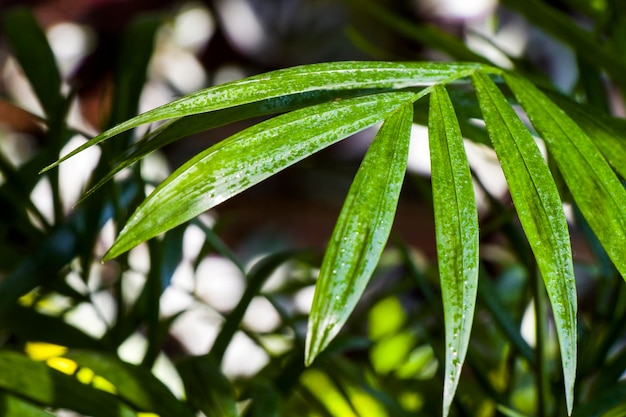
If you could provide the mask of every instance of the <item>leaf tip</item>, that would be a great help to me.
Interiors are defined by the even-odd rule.
[[[40,175],[44,174],[49,171],[53,169],[59,165],[60,164],[60,160],[59,160],[55,162],[51,164],[50,164],[39,171],[38,174]]]

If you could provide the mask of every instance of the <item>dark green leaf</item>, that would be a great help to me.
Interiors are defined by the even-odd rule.
[[[515,75],[505,73],[505,80],[510,87],[528,115],[532,123],[544,140],[581,212],[605,249],[621,275],[626,278],[626,204],[626,191],[607,162],[585,132],[557,106],[531,83]]]
[[[307,365],[313,361],[337,334],[350,315],[366,286],[386,244],[393,220],[406,167],[413,112],[412,105],[408,103],[400,106],[395,105],[395,112],[388,116],[369,149],[358,171],[345,201],[334,230],[321,267],[309,320],[305,359]]]
[[[592,109],[588,107],[584,107],[564,98],[561,96],[554,95],[549,97],[578,124],[593,141],[604,157],[608,161],[611,166],[621,177],[626,179],[626,121],[623,119],[613,118]]]
[[[531,135],[495,84],[488,76],[476,73],[472,77],[484,117],[486,126],[506,178],[517,213],[542,275],[551,303],[560,344],[568,411],[571,415],[573,404],[573,392],[576,373],[577,345],[577,325],[576,316],[577,308],[576,287],[568,228],[558,191],[548,167]]]
[[[616,383],[611,387],[607,389],[599,395],[576,409],[572,416],[575,417],[617,417],[623,415],[626,411],[624,408],[625,405],[624,398],[626,398],[626,382],[621,381]]]
[[[54,55],[49,45],[45,34],[30,10],[23,8],[18,8],[7,13],[2,20],[4,33],[13,53],[19,62],[42,106],[46,115],[50,118],[58,117],[64,106],[64,100],[61,94],[61,77],[59,73]]]
[[[125,31],[123,39],[115,68],[114,91],[110,121],[111,126],[123,122],[137,114],[140,96],[145,83],[148,66],[153,53],[154,39],[157,30],[162,22],[161,18],[148,15],[143,15],[138,18],[134,19]]]
[[[429,135],[431,163],[438,265],[443,299],[446,342],[443,401],[443,417],[447,416],[456,390],[467,351],[475,309],[478,280],[478,218],[471,176],[456,115],[448,94],[443,86],[435,86],[430,97]]]
[[[369,14],[377,20],[386,25],[392,30],[429,48],[445,53],[454,60],[471,62],[490,63],[487,58],[472,51],[463,41],[438,27],[424,22],[416,23],[413,19],[407,18],[403,18],[391,12],[385,6],[369,0],[350,0],[350,3]]]
[[[210,353],[212,357],[218,364],[222,362],[223,357],[241,323],[250,303],[256,295],[258,295],[263,285],[273,272],[282,264],[296,256],[298,252],[290,251],[272,254],[267,256],[258,261],[247,275],[247,285],[245,291],[234,310],[229,313],[211,349]]]
[[[14,306],[3,315],[1,323],[6,328],[24,340],[33,340],[66,346],[70,345],[81,348],[90,349],[103,348],[102,343],[67,323],[63,317],[56,317],[47,315],[37,311],[35,308],[30,308],[19,306]]]
[[[208,355],[197,357],[188,357],[178,363],[177,368],[183,381],[187,397],[189,403],[202,412],[208,417],[238,417],[235,394],[234,390],[230,382],[223,374],[219,368]]]

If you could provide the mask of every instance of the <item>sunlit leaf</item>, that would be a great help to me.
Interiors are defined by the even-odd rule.
[[[55,408],[65,408],[96,417],[108,417],[113,415],[123,417],[134,417],[135,413],[126,405],[116,397],[110,394],[79,382],[74,376],[64,374],[50,367],[44,362],[38,362],[18,353],[9,351],[1,351],[0,356],[0,389],[17,395],[30,401]]]
[[[193,414],[176,398],[172,392],[145,367],[126,363],[115,357],[98,352],[70,350],[64,357],[74,360],[79,365],[89,369],[112,384],[118,396],[124,399],[141,411],[156,413],[160,415],[192,416]]]
[[[337,334],[350,315],[366,286],[386,244],[393,220],[406,167],[413,111],[411,104],[405,104],[389,116],[379,131],[364,159],[356,175],[345,201],[329,243],[320,271],[310,315],[306,346],[305,361],[310,365]]]
[[[350,90],[349,92],[339,91],[316,91],[273,98],[243,105],[174,119],[164,123],[147,134],[139,141],[130,146],[123,158],[117,162],[113,169],[84,194],[82,201],[111,179],[118,173],[134,164],[153,152],[179,139],[207,130],[226,125],[235,122],[256,117],[280,113],[312,105],[320,104],[324,102],[339,98],[348,98],[353,95],[358,96],[373,91],[365,90]]]
[[[467,76],[479,68],[487,70],[491,67],[478,64],[419,62],[413,63],[367,62],[346,61],[342,62],[316,64],[279,70],[216,86],[189,95],[128,120],[99,135],[73,151],[60,160],[45,168],[42,172],[52,168],[64,160],[87,148],[135,127],[148,123],[238,106],[258,101],[295,94],[323,90],[386,89],[397,89],[431,85],[435,83],[450,81]]]
[[[443,416],[447,416],[457,387],[468,346],[476,301],[478,274],[478,219],[470,172],[456,115],[448,94],[443,86],[435,86],[430,98],[429,129],[433,198],[438,261],[444,311],[445,331],[445,356]]]
[[[379,122],[404,103],[411,102],[418,96],[411,93],[386,93],[345,100],[335,101],[295,111],[260,123],[232,136],[197,155],[182,166],[169,177],[142,203],[129,220],[105,258],[110,259],[145,241],[190,219],[293,164],[332,144]]]
[[[576,371],[577,347],[576,342],[577,328],[576,313],[577,309],[576,286],[568,228],[558,191],[548,167],[530,133],[518,117],[496,85],[487,75],[476,74],[472,77],[483,114],[486,126],[506,178],[517,213],[534,255],[545,284],[551,303],[560,344],[568,409],[570,414],[573,404],[573,393]]]

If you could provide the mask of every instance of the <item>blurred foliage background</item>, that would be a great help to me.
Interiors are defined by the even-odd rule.
[[[341,335],[312,367],[304,369],[304,333],[318,266],[347,189],[373,134],[370,130],[302,162],[181,227],[106,264],[99,263],[119,227],[148,192],[171,171],[193,155],[247,125],[240,122],[174,142],[76,206],[84,190],[107,173],[135,137],[130,134],[81,155],[42,177],[39,170],[99,131],[200,88],[287,66],[334,60],[454,60],[488,62],[514,69],[590,106],[601,115],[624,116],[620,79],[596,65],[590,45],[607,39],[623,51],[626,32],[626,11],[620,1],[436,1],[224,0],[186,1],[56,0],[43,1],[2,0],[0,68],[0,416],[80,415],[333,416],[435,416],[441,412],[443,321],[436,262],[426,129],[414,125],[408,171],[390,243],[363,299]],[[479,198],[481,230],[481,281],[472,340],[452,416],[565,416],[558,348],[543,289],[533,287],[535,266],[516,219],[499,166],[490,148],[474,144],[467,150]],[[624,415],[626,409],[625,290],[621,279],[573,206],[567,205],[574,246],[580,309],[580,353],[575,416]],[[537,372],[539,360],[547,361],[548,374]],[[536,346],[536,332],[544,334],[545,345]]]

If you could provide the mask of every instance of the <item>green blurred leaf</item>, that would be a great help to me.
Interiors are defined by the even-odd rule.
[[[387,336],[391,336],[400,331],[407,320],[407,316],[400,301],[397,297],[390,296],[382,300],[372,307],[368,316],[368,338],[374,342]]]
[[[619,381],[611,387],[606,389],[599,395],[576,409],[572,415],[572,417],[615,417],[623,415],[625,402],[624,403],[624,398],[626,398],[626,381]],[[618,414],[612,414],[615,410],[619,410]]]
[[[41,407],[26,401],[18,397],[5,393],[0,393],[0,414],[4,417],[54,417],[54,415],[42,409]]]
[[[387,375],[392,371],[397,369],[406,362],[410,353],[416,342],[416,337],[409,331],[403,331],[385,337],[378,341],[370,350],[370,360],[375,371],[380,375]]]
[[[30,10],[25,8],[17,8],[8,12],[3,16],[2,23],[3,31],[14,55],[20,64],[48,118],[53,119],[61,114],[64,108],[64,99],[61,95],[61,77],[57,67],[55,58],[45,34]]]
[[[249,389],[251,393],[251,398],[252,402],[250,406],[246,411],[245,417],[281,417],[281,404],[282,402],[277,390],[269,380],[260,379],[256,379],[251,382]]]
[[[530,133],[518,117],[496,85],[488,76],[476,73],[472,78],[483,114],[486,126],[506,178],[514,204],[523,228],[534,254],[551,302],[558,336],[560,344],[568,411],[570,415],[573,405],[573,392],[576,373],[577,345],[577,322],[576,318],[577,306],[576,287],[568,228],[558,191],[548,167]]]
[[[447,416],[457,387],[468,347],[476,301],[478,274],[478,218],[471,176],[456,115],[448,94],[443,86],[435,86],[430,97],[429,135],[437,249],[437,253],[444,311],[446,348],[445,353],[445,360],[443,406],[443,417]]]
[[[518,412],[512,409],[507,407],[500,404],[497,405],[497,410],[501,413],[508,417],[526,417],[525,415]]]
[[[172,228],[192,218],[293,164],[332,144],[379,122],[401,105],[414,100],[418,96],[411,93],[386,93],[352,99],[335,101],[299,110],[262,122],[232,136],[195,156],[166,179],[139,207],[131,217],[104,259],[110,259],[128,250],[138,244]]]
[[[373,141],[350,188],[329,243],[321,268],[310,314],[306,345],[305,361],[308,366],[337,334],[350,315],[366,286],[386,244],[393,220],[406,168],[413,113],[412,103],[405,104],[385,105],[386,110],[396,110],[390,114]]]
[[[85,149],[135,127],[157,121],[213,111],[293,94],[327,90],[390,89],[398,89],[431,85],[440,82],[447,82],[467,76],[478,69],[491,70],[485,65],[469,63],[435,63],[429,62],[403,63],[346,61],[302,66],[279,70],[216,86],[189,95],[128,120],[97,136],[56,162],[45,168],[42,172],[49,170],[68,158]]]
[[[503,304],[499,294],[495,286],[491,283],[492,277],[486,276],[487,272],[485,268],[481,267],[479,273],[480,284],[478,288],[478,296],[484,303],[487,308],[491,313],[494,320],[500,327],[511,343],[530,365],[534,367],[535,359],[532,349],[521,335],[519,323],[515,322],[511,314]]]
[[[138,410],[145,412],[152,412],[164,416],[195,416],[192,412],[183,405],[165,385],[150,372],[147,368],[123,362],[118,358],[101,352],[91,351],[70,350],[62,356],[75,361],[78,365],[89,369],[115,386],[117,395],[129,403]]]
[[[201,411],[208,417],[238,417],[239,414],[237,410],[235,392],[229,380],[224,376],[219,367],[208,355],[196,357],[188,357],[179,362],[176,366],[183,381],[188,401],[192,405]]]
[[[531,83],[513,74],[505,74],[505,79],[529,117],[532,123],[544,140],[581,212],[605,249],[621,275],[626,278],[626,214],[626,191],[609,165],[584,131],[557,106]]]
[[[623,87],[626,83],[626,63],[621,54],[616,53],[606,42],[600,42],[593,33],[584,29],[576,21],[559,10],[543,1],[537,0],[527,0],[523,1],[511,0],[502,0],[502,4],[524,15],[532,24],[557,38],[569,46],[588,62],[604,69],[616,81]]]
[[[221,329],[214,342],[210,352],[211,357],[218,363],[222,362],[225,353],[241,323],[250,303],[256,295],[258,295],[263,285],[271,275],[279,266],[296,257],[298,253],[294,251],[286,251],[269,255],[264,257],[254,264],[253,268],[246,275],[247,284],[244,293],[233,311],[229,313]]]
[[[114,94],[111,108],[110,125],[112,126],[123,122],[137,114],[140,96],[145,84],[148,66],[154,50],[154,41],[155,35],[163,20],[159,17],[150,15],[141,15],[132,21],[125,30],[115,68],[114,83]]]
[[[67,323],[63,317],[50,316],[39,312],[34,308],[29,308],[17,305],[5,312],[0,319],[3,328],[9,330],[19,337],[23,340],[29,340],[45,342],[66,346],[71,345],[79,348],[92,349],[103,348],[103,343],[93,338],[77,328]]]
[[[0,351],[0,388],[26,399],[52,408],[65,408],[96,417],[108,417],[112,416],[129,417],[137,416],[132,410],[115,396],[79,382],[74,376],[69,376],[47,366],[45,362],[37,362],[19,353],[7,351]]]
[[[375,2],[368,0],[348,0],[355,7],[367,13],[377,20],[384,24],[390,29],[420,43],[420,44],[432,49],[446,53],[450,57],[454,60],[471,62],[490,63],[487,58],[474,52],[459,38],[436,26],[422,22],[418,24],[413,20],[403,18],[389,11],[388,8]]]

